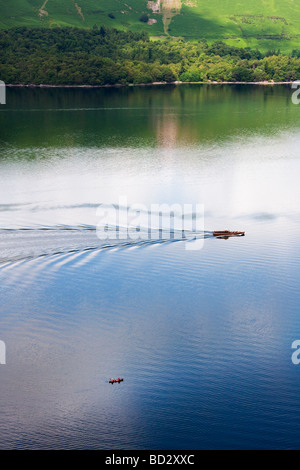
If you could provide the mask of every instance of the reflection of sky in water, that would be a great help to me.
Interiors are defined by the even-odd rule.
[[[254,137],[222,144],[212,149],[205,146],[170,149],[157,148],[129,149],[121,148],[117,150],[107,148],[95,150],[86,148],[33,150],[40,159],[31,161],[18,160],[13,162],[6,160],[1,166],[1,200],[0,223],[2,227],[19,226],[62,224],[74,225],[81,224],[97,225],[96,210],[99,203],[118,204],[121,196],[126,196],[129,205],[139,203],[149,205],[159,203],[204,203],[207,217],[219,218],[221,224],[238,217],[252,217],[256,220],[275,217],[297,217],[300,199],[298,181],[300,161],[298,157],[299,137],[295,131],[283,133],[273,138]],[[8,155],[14,152],[8,149]]]
[[[299,251],[295,243],[290,244],[289,258],[280,259],[281,247],[262,242],[260,236],[251,234],[250,239],[206,240],[204,250],[190,254],[182,244],[71,255],[61,255],[3,267],[0,273],[4,304],[1,308],[2,337],[6,340],[11,365],[2,370],[1,388],[5,401],[3,425],[4,441],[14,445],[114,448],[196,448],[220,446],[280,446],[289,438],[291,446],[298,439],[298,428],[294,421],[299,412],[296,398],[298,387],[298,369],[290,365],[290,344],[300,330],[298,307]],[[111,389],[106,381],[110,376],[125,376],[125,383]],[[15,428],[15,414],[22,417],[17,432]],[[261,244],[260,252],[254,249]],[[291,419],[295,425],[290,429]]]

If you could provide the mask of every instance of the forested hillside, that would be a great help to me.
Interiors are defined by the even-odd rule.
[[[18,28],[0,32],[0,78],[9,84],[95,85],[134,84],[157,82],[170,82],[178,80],[186,82],[221,81],[292,81],[300,78],[300,52],[295,50],[289,55],[281,55],[279,51],[270,51],[264,54],[257,50],[236,48],[217,41],[210,46],[205,40],[193,42],[170,38],[160,41],[151,41],[145,32],[135,33],[95,26],[92,30],[72,28]]]

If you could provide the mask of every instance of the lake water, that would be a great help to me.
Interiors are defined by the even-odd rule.
[[[0,449],[249,449],[300,448],[300,367],[291,363],[292,342],[300,338],[300,209],[300,107],[292,104],[290,87],[230,86],[183,86],[107,89],[8,89],[6,106],[0,107],[0,339],[6,343],[6,365],[0,365]],[[116,207],[124,214],[135,205],[176,204],[194,207],[187,215],[192,220],[198,217],[197,208],[204,207],[204,229],[143,241],[117,234],[115,239],[101,240],[97,235],[99,206],[111,212]],[[246,231],[246,236],[216,240],[211,231],[225,229]],[[109,385],[109,378],[124,377],[122,384]]]

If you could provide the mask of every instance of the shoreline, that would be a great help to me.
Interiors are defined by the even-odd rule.
[[[66,85],[58,84],[60,85],[46,84],[6,84],[6,87],[25,88],[85,88],[89,89],[102,88],[118,88],[139,87],[160,86],[164,86],[193,85],[254,85],[263,86],[292,85],[295,81],[281,82],[268,82],[264,81],[260,82],[218,82],[214,81],[204,82],[186,82],[177,81],[173,82],[158,82],[135,84],[118,84],[110,85],[112,84],[102,85]]]

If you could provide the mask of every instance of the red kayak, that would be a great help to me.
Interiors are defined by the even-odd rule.
[[[123,378],[119,378],[117,379],[111,379],[110,378],[109,383],[111,383],[111,384],[123,382],[124,380]]]
[[[225,230],[223,231],[214,231],[213,234],[216,237],[222,237],[239,236],[245,236],[245,232],[241,232]]]

